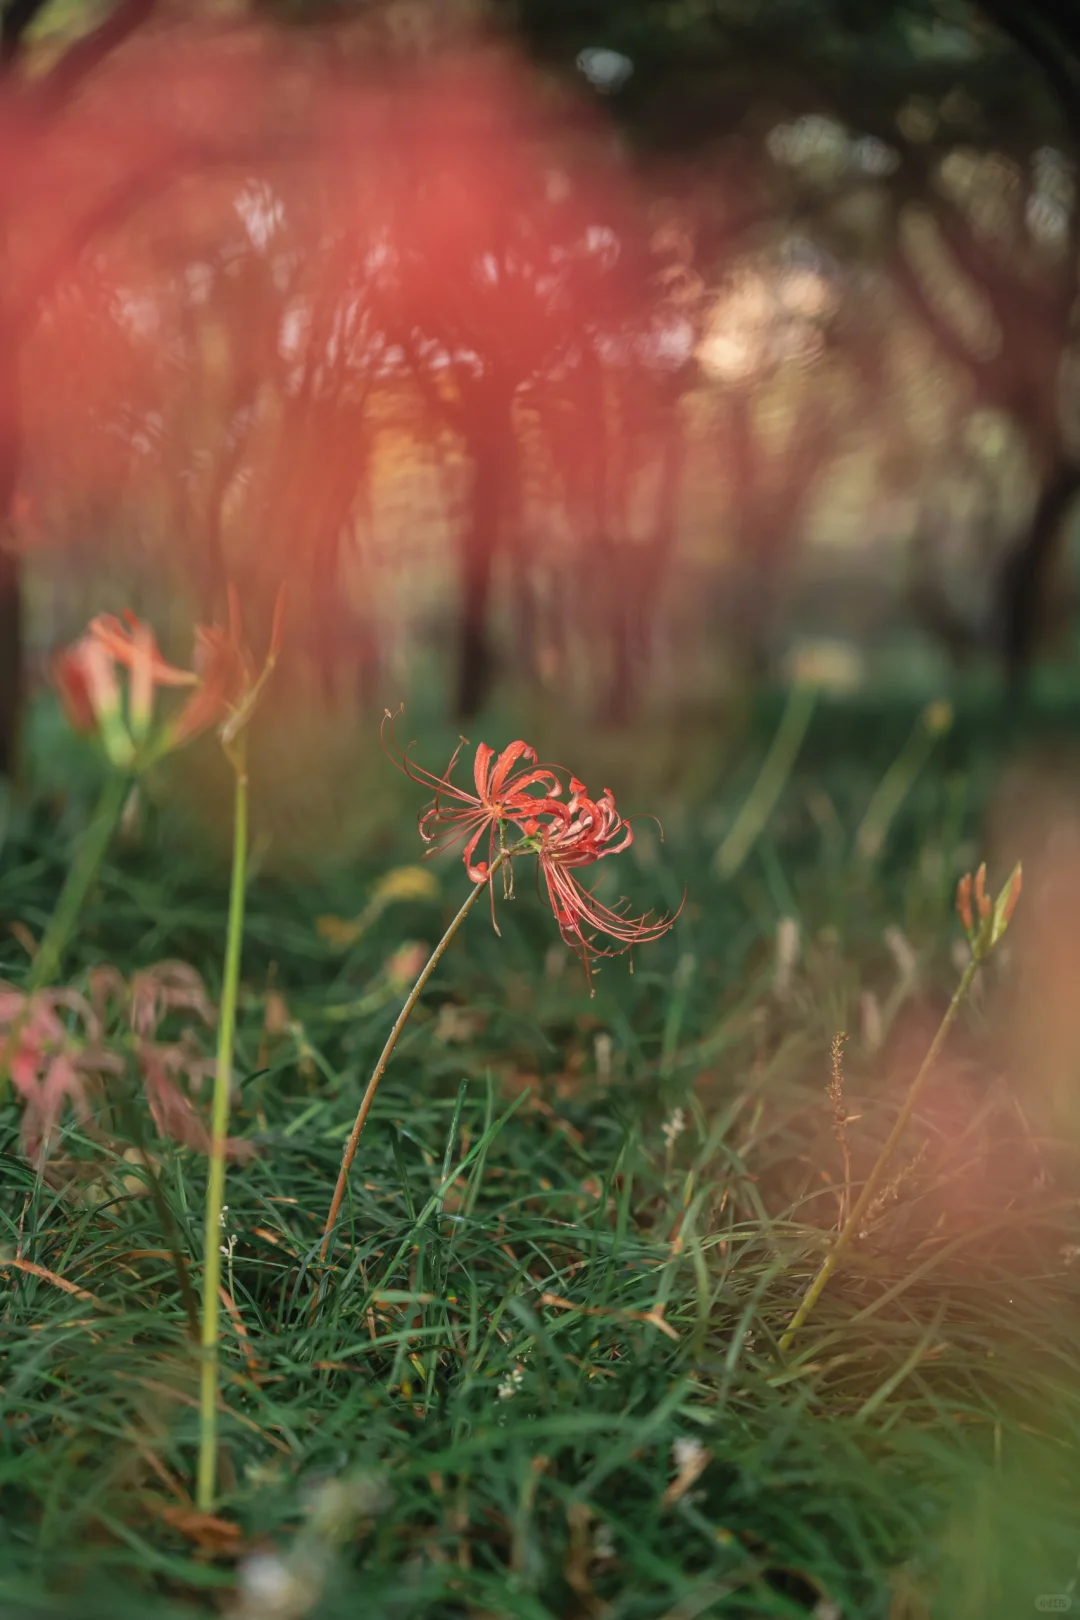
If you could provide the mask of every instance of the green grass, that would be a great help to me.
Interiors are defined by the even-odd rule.
[[[876,864],[856,859],[853,833],[916,715],[845,707],[815,714],[800,761],[762,835],[730,882],[715,876],[715,853],[752,784],[778,715],[762,721],[715,802],[670,817],[663,846],[646,829],[616,874],[643,904],[689,903],[673,934],[627,963],[605,963],[592,1002],[579,971],[550,951],[555,932],[523,870],[497,940],[480,908],[448,955],[392,1063],[361,1144],[332,1271],[320,1285],[316,1253],[344,1137],[400,999],[378,999],[378,970],[404,940],[434,941],[465,890],[459,862],[439,864],[439,902],[395,904],[343,955],[321,942],[316,917],[359,913],[379,874],[418,855],[409,816],[372,859],[298,880],[265,867],[252,884],[239,1035],[243,1092],[232,1126],[261,1145],[254,1164],[229,1170],[227,1276],[246,1340],[224,1321],[223,1511],[252,1548],[302,1549],[321,1620],[362,1616],[819,1617],[1004,1620],[1032,1613],[1039,1595],[1069,1592],[1080,1555],[1080,1268],[1060,1252],[1079,1241],[1073,1152],[1021,1127],[1001,1065],[996,1009],[1008,988],[993,976],[945,1061],[967,1101],[946,1129],[931,1086],[910,1137],[907,1177],[845,1264],[786,1362],[775,1346],[835,1224],[841,1161],[826,1093],[833,1033],[849,1031],[845,1062],[854,1180],[866,1173],[902,1093],[905,1020],[939,1008],[954,985],[952,889],[974,850],[1002,739],[993,717],[959,725],[911,788]],[[111,1150],[69,1128],[57,1157],[114,1166],[104,1203],[77,1202],[20,1162],[15,1108],[2,1111],[1,1248],[94,1295],[89,1301],[29,1272],[1,1271],[0,1616],[171,1617],[227,1612],[238,1564],[161,1517],[194,1472],[197,1364],[173,1248],[195,1268],[205,1165],[160,1143],[159,1197],[148,1197],[117,1153],[151,1129],[133,1087],[110,1110]],[[228,878],[163,820],[140,843],[115,850],[70,958],[72,979],[102,959],[130,968],[178,955],[218,987]],[[51,812],[15,813],[0,864],[0,920],[40,931],[61,878],[69,833]],[[804,946],[785,998],[774,994],[774,938],[780,916],[798,918]],[[901,926],[920,957],[920,985],[899,997],[886,927]],[[860,997],[869,990],[897,1023],[877,1053],[860,1038]],[[268,1043],[262,1027],[268,984],[284,995],[291,1027]],[[709,1455],[687,1490],[670,1489],[693,1440]],[[5,931],[0,973],[18,978],[26,960]],[[687,1126],[669,1145],[662,1127],[679,1107]],[[449,1028],[447,1002],[476,1015]],[[338,1512],[327,1482],[354,1492]]]

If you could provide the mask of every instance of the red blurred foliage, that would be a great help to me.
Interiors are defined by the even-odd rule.
[[[4,323],[20,348],[19,376],[0,379],[0,438],[17,447],[25,478],[23,545],[79,534],[91,546],[123,520],[163,537],[162,569],[193,587],[204,615],[218,608],[229,577],[264,616],[282,579],[329,668],[343,634],[341,556],[368,497],[378,437],[394,430],[463,468],[461,514],[452,531],[461,625],[460,708],[475,709],[490,677],[489,617],[500,552],[507,562],[519,665],[560,637],[560,606],[607,594],[612,603],[611,707],[625,700],[674,524],[669,392],[645,215],[607,136],[564,96],[540,87],[506,51],[481,42],[431,60],[363,57],[329,34],[151,18],[79,82],[43,91],[7,80],[0,103],[0,218],[6,238]],[[526,491],[539,470],[570,519],[571,544],[547,542],[549,623],[541,628],[528,573],[539,561],[525,524]],[[628,531],[632,481],[648,462],[662,463],[651,532],[615,557],[614,542]]]

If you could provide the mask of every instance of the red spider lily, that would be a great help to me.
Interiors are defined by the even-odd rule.
[[[129,612],[121,620],[112,615],[99,615],[92,620],[85,634],[54,661],[54,678],[70,724],[80,732],[97,732],[113,764],[126,768],[134,764],[139,749],[146,741],[152,725],[155,690],[160,687],[173,688],[197,685],[198,675],[168,663],[160,652],[152,630]],[[118,671],[123,668],[129,675],[126,719]]]
[[[126,669],[130,677],[128,709],[131,732],[137,744],[144,741],[152,723],[154,694],[157,687],[172,688],[196,685],[197,675],[166,662],[159,649],[153,631],[128,610],[121,620],[112,615],[99,615],[91,621],[88,630],[89,639],[108,656],[114,666]]]
[[[547,894],[563,940],[580,955],[591,985],[591,962],[594,957],[616,955],[637,945],[657,939],[671,928],[682,908],[671,916],[656,918],[651,913],[633,917],[603,904],[573,876],[573,870],[626,850],[633,841],[633,829],[618,813],[611,790],[606,789],[597,801],[588,797],[583,783],[572,777],[567,819],[561,823],[550,822],[534,829],[538,869],[544,878]],[[617,943],[615,947],[600,948],[594,940],[598,933]]]
[[[151,629],[140,621],[130,610],[125,610],[122,619],[110,614],[98,615],[91,620],[87,633],[101,645],[116,664],[126,668],[152,686],[183,686],[195,684],[196,676],[167,662],[161,653]]]
[[[197,676],[168,664],[161,655],[152,632],[129,613],[126,625],[109,614],[92,619],[86,633],[54,661],[54,676],[67,717],[75,730],[85,733],[98,732],[112,763],[125,768],[133,762],[138,746],[146,739],[151,723],[155,688],[193,685]],[[129,671],[128,714],[125,721],[123,695],[117,672],[121,667]]]
[[[109,656],[87,635],[53,659],[52,675],[69,725],[79,734],[92,734],[98,727],[98,715],[106,705],[120,710],[120,694]]]
[[[523,831],[540,827],[539,817],[550,816],[561,822],[567,818],[567,807],[559,801],[563,788],[552,768],[536,767],[537,753],[522,740],[512,742],[497,755],[486,743],[478,745],[474,762],[475,793],[455,785],[450,779],[466,739],[461,740],[442,776],[415,765],[407,752],[396,749],[393,736],[393,718],[387,710],[381,730],[383,746],[395,765],[414,781],[435,790],[435,800],[419,816],[419,831],[433,853],[452,847],[464,838],[463,858],[468,877],[475,884],[489,879],[502,826],[508,822]],[[486,860],[473,858],[486,832],[488,839]]]
[[[252,654],[243,639],[238,600],[230,586],[228,628],[196,626],[195,670],[184,670],[164,660],[152,631],[128,611],[122,619],[102,614],[93,619],[84,635],[54,661],[53,674],[69,723],[79,732],[97,732],[111,761],[122,769],[148,763],[216,725],[229,742],[250,716],[279,652],[284,598],[279,593],[268,656],[262,672],[257,674]],[[148,748],[156,688],[195,687],[177,716],[160,731]],[[118,673],[119,668],[130,674],[126,715]]]

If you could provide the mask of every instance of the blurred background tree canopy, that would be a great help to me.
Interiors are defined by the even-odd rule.
[[[0,494],[11,530],[2,597],[8,702],[15,687],[15,593],[28,604],[24,671],[123,586],[126,600],[176,619],[218,610],[226,577],[237,578],[255,613],[289,577],[296,683],[379,706],[420,682],[465,717],[502,691],[611,723],[717,706],[749,673],[849,687],[874,678],[933,683],[946,660],[988,654],[1017,682],[1037,656],[1071,652],[1070,519],[1080,484],[1076,159],[1080,125],[1080,20],[1068,0],[440,0],[12,2],[3,9],[5,66]]]

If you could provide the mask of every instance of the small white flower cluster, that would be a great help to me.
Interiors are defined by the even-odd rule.
[[[314,1572],[296,1572],[290,1568],[284,1557],[275,1552],[256,1552],[247,1557],[240,1566],[239,1575],[240,1606],[234,1611],[235,1620],[259,1617],[259,1620],[300,1620],[309,1613],[321,1595],[322,1581]]]
[[[705,1448],[698,1439],[691,1437],[680,1437],[672,1443],[672,1461],[679,1474],[697,1468],[704,1458]]]
[[[665,1121],[661,1128],[668,1153],[672,1151],[676,1140],[686,1130],[686,1118],[684,1109],[680,1106],[675,1108],[669,1119]]]
[[[238,1234],[234,1232],[228,1234],[224,1244],[219,1245],[220,1252],[231,1263],[236,1245],[238,1241]],[[229,1205],[223,1205],[220,1213],[219,1220],[222,1228],[226,1228],[226,1218],[229,1209]]]
[[[520,1389],[523,1383],[525,1371],[524,1366],[520,1363],[515,1365],[506,1378],[501,1381],[497,1389],[497,1399],[502,1400],[507,1400],[513,1397]]]
[[[294,1538],[289,1551],[261,1550],[244,1557],[239,1567],[237,1601],[228,1611],[229,1620],[307,1620],[320,1602],[334,1567],[336,1550],[354,1535],[358,1522],[385,1511],[393,1497],[382,1480],[373,1475],[357,1475],[350,1478],[325,1480],[311,1493],[307,1506],[307,1520]]]
[[[233,1282],[233,1264],[235,1249],[238,1239],[238,1233],[228,1233],[225,1244],[219,1244],[219,1251],[226,1261],[228,1271],[229,1293],[234,1293]],[[229,1211],[229,1205],[223,1204],[219,1216],[219,1222],[222,1228],[227,1228],[226,1217]]]
[[[616,1557],[616,1551],[613,1532],[610,1525],[606,1522],[601,1522],[596,1528],[593,1539],[593,1556],[599,1562],[610,1562]]]

